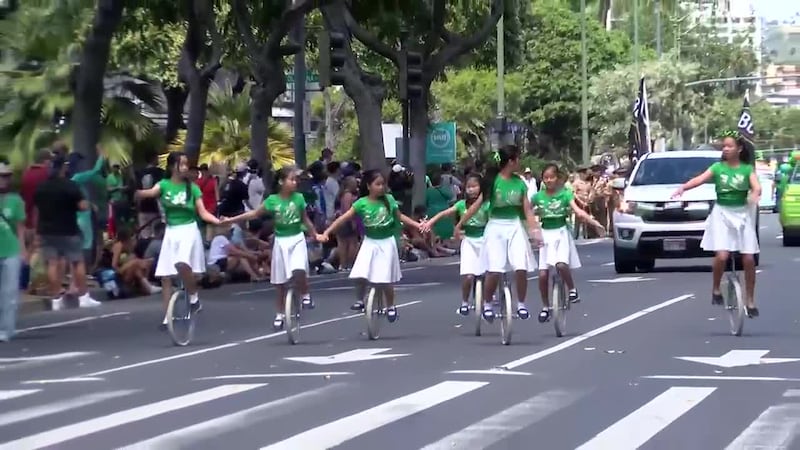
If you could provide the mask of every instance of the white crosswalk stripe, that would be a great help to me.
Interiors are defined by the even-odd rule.
[[[369,441],[388,428],[411,448],[430,450],[487,449],[540,432],[552,436],[553,427],[567,419],[572,431],[547,444],[565,448],[626,450],[650,446],[657,435],[659,443],[667,442],[674,432],[683,436],[684,416],[691,421],[716,413],[720,405],[735,388],[671,386],[657,392],[642,391],[638,403],[623,402],[618,408],[588,415],[603,422],[590,422],[591,431],[574,425],[575,411],[592,412],[598,391],[557,388],[535,394],[500,410],[462,410],[476,399],[512,394],[502,384],[479,381],[444,381],[425,387],[405,390],[381,403],[369,399],[379,384],[367,387],[344,381],[287,393],[277,385],[261,390],[268,383],[225,384],[214,387],[189,388],[165,396],[159,391],[154,395],[146,390],[109,390],[57,399],[58,395],[44,396],[48,389],[0,390],[0,436],[9,441],[0,443],[0,450],[35,449],[64,446],[68,441],[71,448],[119,448],[126,450],[189,448],[212,448],[211,443],[230,442],[234,448],[291,449],[316,450]],[[712,447],[739,450],[758,448],[790,448],[800,435],[800,404],[789,390],[744,428],[717,430],[719,441]],[[358,409],[345,408],[346,414],[325,405],[338,405],[343,397],[352,400]],[[130,428],[136,431],[113,433],[121,442],[108,443],[102,431]],[[161,416],[162,429],[142,421]],[[365,448],[356,444],[347,448]],[[173,415],[177,421],[162,416]]]

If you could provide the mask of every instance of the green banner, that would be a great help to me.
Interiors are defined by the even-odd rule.
[[[443,122],[430,124],[426,139],[426,164],[435,164],[454,163],[456,159],[456,122]]]

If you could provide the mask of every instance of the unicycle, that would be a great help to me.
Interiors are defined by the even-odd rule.
[[[185,288],[183,281],[179,277],[177,285],[177,288],[170,298],[167,308],[167,329],[174,344],[178,346],[187,346],[192,340],[194,333],[196,321],[196,315],[192,310],[189,295]]]
[[[386,309],[383,291],[380,287],[373,286],[369,286],[364,303],[364,313],[367,324],[367,329],[369,340],[377,340],[380,336],[380,332],[381,322],[385,313]]]
[[[483,310],[484,306],[483,291],[483,276],[475,276],[473,282],[473,303],[470,308],[473,308],[475,324],[475,336],[481,336],[481,325],[483,320]]]
[[[502,277],[502,280],[500,288],[500,309],[496,317],[500,320],[501,336],[501,341],[503,345],[510,345],[512,334],[512,325],[514,313],[512,307],[512,298],[508,276],[505,272]]]
[[[724,306],[729,315],[730,329],[731,334],[735,336],[741,336],[746,312],[740,279],[736,267],[734,254],[729,254],[729,267],[724,275],[723,280],[722,293],[724,301]]]
[[[286,332],[289,343],[293,345],[298,343],[300,338],[300,330],[301,328],[300,321],[301,301],[298,295],[297,296],[293,287],[287,287],[286,291],[284,307],[285,327]]]
[[[552,311],[555,331],[557,337],[563,337],[566,331],[566,316],[571,304],[568,299],[567,290],[564,282],[558,271],[557,267],[550,267],[550,303]]]

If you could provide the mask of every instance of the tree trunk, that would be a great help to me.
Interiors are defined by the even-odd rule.
[[[101,114],[104,89],[104,79],[110,51],[110,46],[113,35],[121,21],[124,7],[124,0],[98,0],[94,19],[82,50],[75,80],[74,95],[75,101],[72,113],[73,151],[80,153],[92,162],[96,157],[96,147],[99,141],[101,129]]]
[[[251,158],[257,161],[262,170],[262,179],[266,190],[265,193],[269,193],[272,187],[273,171],[272,160],[269,154],[268,132],[269,126],[269,120],[271,116],[271,107],[272,103],[263,89],[257,86],[253,86],[251,90],[251,121],[250,125],[251,131],[250,141],[251,153]]]
[[[425,204],[425,194],[427,187],[425,180],[426,174],[426,138],[429,126],[428,107],[428,92],[426,89],[422,98],[411,102],[410,119],[410,131],[411,135],[410,146],[410,153],[409,157],[411,167],[414,173],[414,182],[412,194],[412,204],[415,206]]]
[[[167,113],[165,135],[165,139],[167,143],[173,142],[177,135],[178,131],[186,126],[183,117],[184,108],[188,97],[188,92],[182,87],[177,86],[162,89],[166,100]]]
[[[207,102],[210,83],[206,80],[197,79],[189,83],[189,108],[186,137],[184,144],[184,150],[191,165],[197,165],[204,137],[204,130],[207,113]]]

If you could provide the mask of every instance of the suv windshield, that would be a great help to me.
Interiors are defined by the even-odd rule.
[[[684,183],[706,170],[715,162],[720,160],[716,158],[702,157],[694,157],[678,158],[671,157],[667,158],[649,158],[642,161],[633,178],[631,185],[679,184]]]

